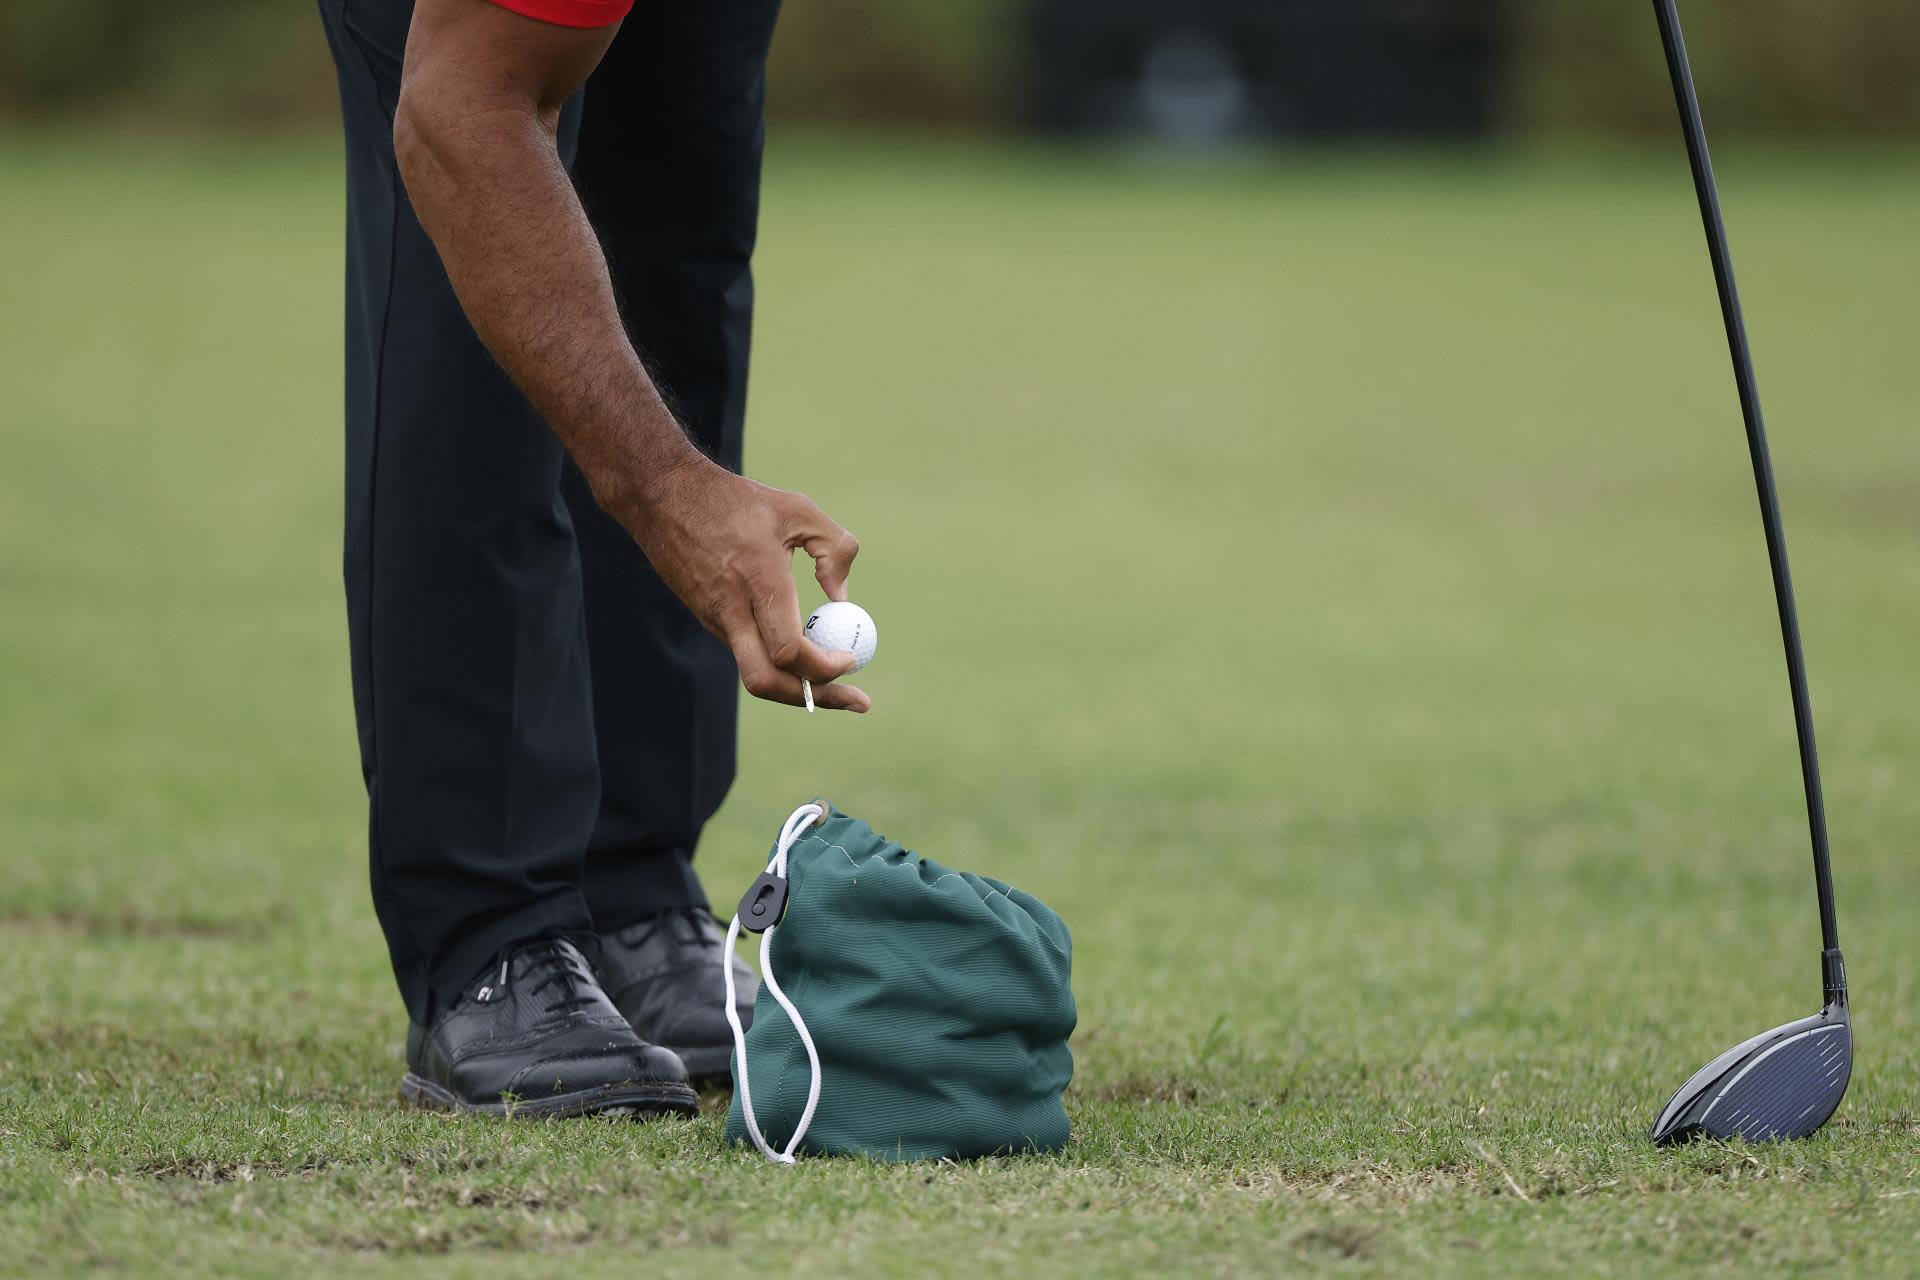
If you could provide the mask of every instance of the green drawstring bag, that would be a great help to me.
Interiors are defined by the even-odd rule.
[[[735,1040],[734,1093],[724,1133],[729,1143],[750,1142],[771,1160],[792,1164],[796,1154],[859,1154],[890,1161],[1054,1151],[1064,1147],[1070,1131],[1062,1099],[1073,1065],[1067,1041],[1075,1025],[1069,933],[1061,919],[1039,900],[996,880],[950,870],[907,850],[821,802],[801,806],[784,824],[768,868],[744,897],[728,932],[727,957],[743,928],[760,934],[761,985],[751,1030],[743,1032],[734,1008],[732,966],[723,961]]]

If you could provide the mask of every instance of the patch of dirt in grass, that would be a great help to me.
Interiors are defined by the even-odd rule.
[[[1474,1170],[1457,1166],[1440,1165],[1427,1169],[1400,1171],[1371,1164],[1324,1170],[1291,1170],[1283,1174],[1241,1176],[1232,1180],[1235,1187],[1260,1193],[1310,1197],[1321,1200],[1403,1204],[1423,1203],[1445,1195],[1476,1191],[1481,1185]]]
[[[134,938],[251,940],[263,937],[281,914],[240,920],[194,916],[176,917],[156,916],[131,907],[110,911],[64,911],[0,913],[0,930],[14,933],[48,935],[79,935],[91,938],[129,937]]]
[[[1380,1231],[1378,1227],[1349,1223],[1336,1223],[1313,1228],[1294,1237],[1292,1242],[1296,1249],[1304,1253],[1326,1253],[1349,1259],[1365,1258],[1373,1252]]]
[[[351,1228],[314,1234],[310,1241],[318,1247],[362,1253],[415,1253],[444,1254],[458,1250],[537,1251],[577,1249],[593,1243],[598,1236],[594,1228],[564,1209],[508,1205],[517,1214],[477,1213],[453,1219],[440,1215],[383,1229],[376,1227]]]
[[[209,1186],[260,1181],[311,1178],[320,1170],[320,1165],[285,1166],[270,1162],[257,1163],[250,1161],[185,1161],[170,1159],[147,1163],[132,1170],[135,1176],[155,1179],[165,1182],[189,1182]]]
[[[1920,531],[1920,509],[1913,501],[1911,477],[1894,470],[1870,478],[1861,473],[1844,476],[1812,474],[1796,479],[1796,505],[1804,502],[1824,520],[1859,533],[1904,535]]]
[[[1086,1095],[1093,1100],[1102,1102],[1129,1103],[1150,1102],[1188,1104],[1198,1101],[1204,1094],[1201,1086],[1163,1073],[1130,1075],[1093,1087]]]
[[[579,1197],[549,1186],[500,1184],[483,1186],[468,1184],[439,1185],[414,1183],[406,1197],[410,1205],[417,1203],[420,1207],[441,1204],[462,1208],[495,1209],[516,1209],[531,1212],[565,1212],[579,1204]]]

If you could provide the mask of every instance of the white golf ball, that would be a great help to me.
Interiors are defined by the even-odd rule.
[[[854,671],[864,668],[874,657],[877,645],[877,631],[871,616],[859,606],[848,602],[829,602],[815,609],[806,621],[804,631],[806,638],[821,649],[832,651],[851,651],[855,656]]]

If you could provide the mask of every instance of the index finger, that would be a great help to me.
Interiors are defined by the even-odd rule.
[[[844,602],[848,595],[846,581],[859,548],[858,540],[845,529],[833,526],[833,532],[819,534],[804,541],[801,546],[815,561],[815,576],[824,593],[833,601]]]
[[[814,560],[816,579],[830,600],[843,601],[847,598],[846,580],[859,549],[858,539],[826,515],[818,505],[802,494],[793,494],[787,516],[789,545],[801,548]]]

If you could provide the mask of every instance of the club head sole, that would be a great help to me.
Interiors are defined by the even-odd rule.
[[[1836,1003],[1814,1016],[1772,1029],[1728,1050],[1692,1076],[1673,1096],[1652,1128],[1655,1143],[1669,1146],[1702,1137],[1760,1142],[1804,1138],[1820,1128],[1839,1106],[1850,1080],[1852,1060],[1851,1029],[1845,1005]]]

